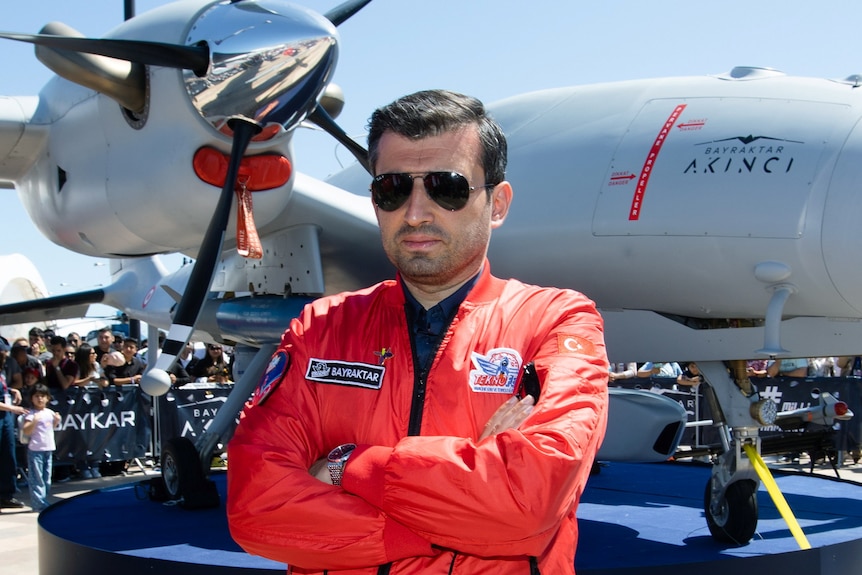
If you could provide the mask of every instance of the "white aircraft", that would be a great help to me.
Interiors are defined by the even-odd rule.
[[[350,0],[322,16],[282,0],[188,0],[169,4],[128,20],[102,39],[85,39],[64,25],[51,24],[39,36],[3,33],[2,37],[36,43],[38,57],[57,74],[35,98],[0,98],[0,182],[17,188],[34,222],[50,240],[79,253],[113,258],[111,287],[0,307],[0,322],[23,322],[62,315],[68,305],[101,301],[155,327],[170,327],[166,344],[141,388],[155,396],[168,390],[166,371],[191,335],[237,345],[252,358],[216,421],[196,445],[172,437],[162,448],[167,490],[176,495],[199,487],[215,445],[230,435],[234,417],[259,378],[287,322],[312,297],[371,284],[393,273],[383,254],[368,191],[365,151],[334,124],[344,97],[331,80],[339,49],[337,27],[370,0]],[[604,314],[609,354],[630,361],[697,361],[715,393],[727,439],[707,487],[706,519],[715,538],[743,543],[752,537],[757,524],[757,477],[741,450],[746,443],[760,448],[758,428],[775,420],[775,402],[762,398],[745,374],[745,359],[761,356],[856,355],[862,331],[862,269],[851,264],[861,245],[853,226],[862,198],[856,191],[862,133],[856,126],[862,114],[857,77],[836,81],[789,77],[770,69],[739,68],[718,76],[648,80],[557,89],[519,95],[489,106],[509,137],[509,178],[518,192],[517,208],[493,238],[490,257],[496,274],[533,283],[575,288],[595,299]],[[599,456],[608,459],[663,459],[672,454],[681,436],[684,409],[659,395],[613,390],[608,438]],[[303,174],[293,160],[292,135],[305,121],[319,125],[356,156],[358,163],[324,182]],[[825,424],[849,416],[844,405],[826,399],[803,415]],[[150,255],[182,251],[197,258],[195,264],[170,275]],[[641,421],[649,431],[633,433],[632,422]],[[684,264],[685,273],[671,272],[670,263]]]

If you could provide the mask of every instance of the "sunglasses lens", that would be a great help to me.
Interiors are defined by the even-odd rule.
[[[456,172],[431,172],[425,178],[425,185],[429,195],[436,203],[445,209],[456,211],[465,207],[470,196],[470,188],[469,183],[464,176]]]
[[[471,190],[467,179],[462,175],[456,172],[430,172],[423,177],[423,181],[426,191],[431,199],[444,209],[456,211],[465,207],[469,199]],[[408,174],[394,174],[382,174],[375,177],[371,185],[372,199],[379,209],[389,212],[399,209],[408,200],[413,188],[413,177]]]
[[[393,173],[391,174],[381,174],[374,178],[371,185],[372,197],[375,204],[379,209],[389,212],[396,210],[402,206],[409,197],[413,186],[413,178],[406,174],[401,174]]]

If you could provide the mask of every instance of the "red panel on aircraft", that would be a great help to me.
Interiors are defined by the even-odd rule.
[[[242,158],[239,170],[239,179],[248,191],[261,191],[275,188],[285,185],[291,176],[291,165],[287,158],[279,154],[263,154]],[[211,147],[202,147],[194,154],[193,165],[196,175],[203,181],[214,186],[222,187],[226,178],[229,156]]]

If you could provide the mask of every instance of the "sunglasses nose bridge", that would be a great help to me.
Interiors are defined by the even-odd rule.
[[[434,203],[426,183],[428,176],[424,174],[415,175],[410,173],[411,182],[410,193],[404,201],[405,212],[404,217],[408,220],[427,220],[432,211],[431,207]]]
[[[414,195],[413,192],[417,191],[417,184],[419,191],[423,191],[427,194],[431,191],[429,190],[430,180],[430,176],[427,174],[407,174],[411,181],[410,188],[411,192],[410,196]]]

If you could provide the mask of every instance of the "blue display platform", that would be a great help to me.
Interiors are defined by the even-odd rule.
[[[577,575],[639,575],[696,573],[700,575],[759,575],[783,570],[808,575],[832,575],[862,572],[862,484],[802,474],[777,474],[777,482],[813,548],[802,551],[762,486],[758,494],[760,519],[755,537],[748,545],[733,548],[713,541],[703,517],[703,497],[709,466],[676,462],[659,464],[609,464],[590,479],[579,509],[580,539],[576,559]],[[43,575],[83,575],[120,570],[125,575],[147,573],[201,575],[285,573],[285,565],[246,555],[229,537],[224,508],[192,511],[148,500],[146,485],[134,484],[87,493],[64,501],[43,512],[39,519],[39,567]],[[224,501],[225,473],[214,473],[213,477]]]

